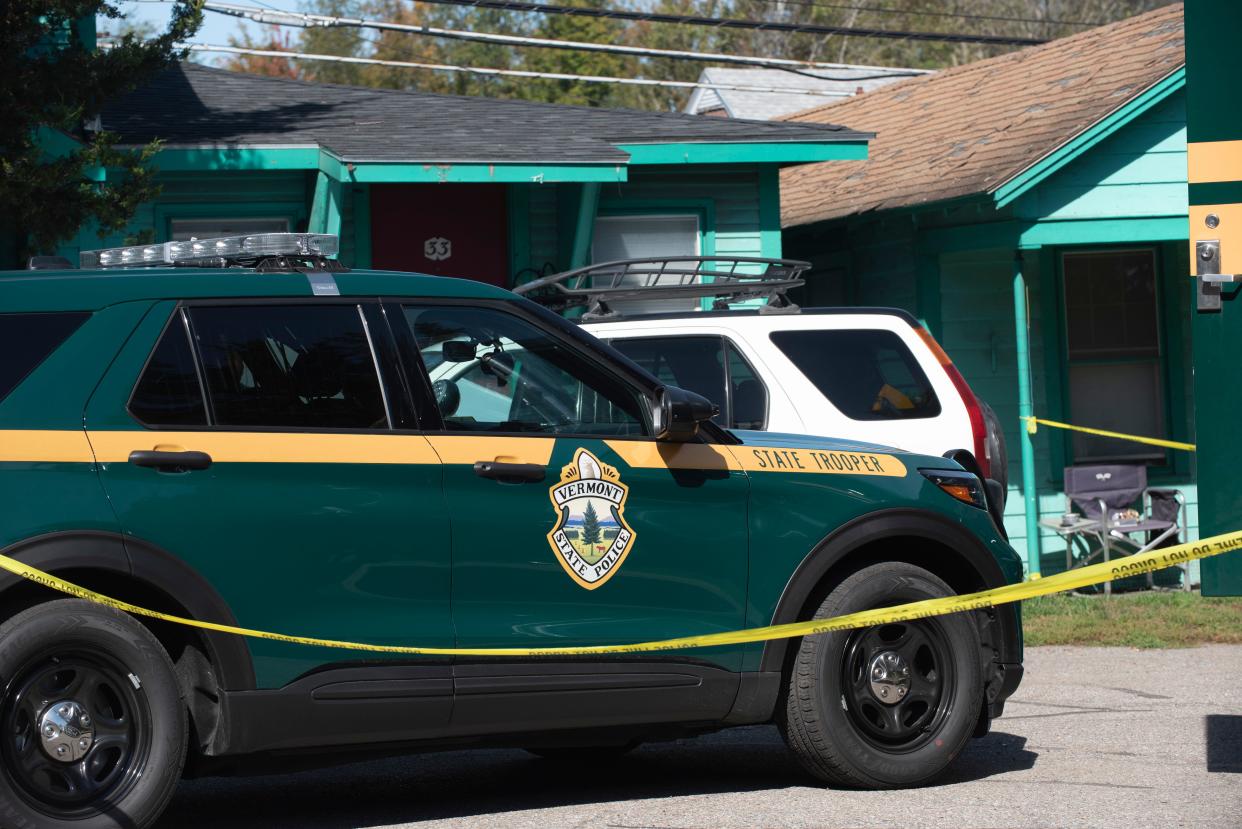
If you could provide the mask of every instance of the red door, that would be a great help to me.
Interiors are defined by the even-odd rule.
[[[505,184],[376,184],[371,187],[372,266],[377,269],[397,270],[466,278],[508,287],[507,204]]]

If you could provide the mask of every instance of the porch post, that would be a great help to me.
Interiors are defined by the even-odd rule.
[[[580,185],[578,208],[574,229],[569,269],[576,269],[588,264],[595,220],[599,202],[600,186],[599,182],[587,182]]]
[[[1035,474],[1033,445],[1026,418],[1033,416],[1033,401],[1029,349],[1029,321],[1027,301],[1027,288],[1023,270],[1022,250],[1016,250],[1013,266],[1013,281],[1016,346],[1018,369],[1021,461],[1027,546],[1028,577],[1033,579],[1041,577],[1040,561],[1041,549],[1038,519],[1038,497],[1035,487]]]
[[[321,170],[317,175],[314,196],[308,223],[308,232],[339,235],[341,227],[341,204],[343,196],[343,184]]]

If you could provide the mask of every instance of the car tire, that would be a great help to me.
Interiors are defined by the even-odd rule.
[[[900,788],[928,783],[947,768],[974,731],[983,697],[979,633],[969,614],[960,613],[901,623],[802,638],[788,677],[786,703],[778,718],[785,740],[805,769],[826,783],[866,789]],[[817,620],[863,610],[952,595],[951,589],[933,573],[906,563],[890,562],[871,566],[852,574],[828,594],[813,616]]]
[[[187,740],[187,714],[169,656],[148,629],[124,613],[80,599],[50,601],[28,609],[0,625],[0,674],[5,683],[0,704],[0,825],[10,829],[137,829],[151,826],[170,800],[184,764]]]

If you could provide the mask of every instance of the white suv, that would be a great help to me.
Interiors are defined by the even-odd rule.
[[[553,310],[576,316],[583,329],[608,343],[666,383],[702,394],[720,407],[716,421],[726,428],[825,435],[934,455],[950,454],[989,481],[990,499],[1003,506],[1007,474],[1003,433],[992,409],[976,397],[956,367],[927,330],[906,311],[890,308],[800,309],[789,301],[785,292],[804,283],[799,276],[810,264],[796,261],[749,258],[687,257],[609,262],[539,279],[516,290]]]

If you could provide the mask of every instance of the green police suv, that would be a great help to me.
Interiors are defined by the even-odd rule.
[[[0,552],[99,593],[173,615],[267,631],[383,645],[505,649],[624,644],[803,620],[997,586],[1020,578],[1020,562],[999,531],[978,478],[954,460],[819,438],[727,431],[711,423],[713,407],[700,397],[659,383],[627,358],[534,303],[477,282],[339,267],[332,236],[268,234],[85,252],[81,268],[0,273]],[[828,783],[875,788],[922,784],[947,767],[971,735],[982,735],[1022,677],[1020,624],[1015,606],[792,640],[632,655],[580,657],[403,657],[248,638],[124,614],[5,573],[0,580],[0,822],[3,827],[146,827],[156,819],[182,774],[214,774],[289,762],[336,762],[435,748],[506,744],[559,760],[620,752],[639,743],[775,721],[807,771]],[[451,380],[433,380],[442,362],[471,363]]]

